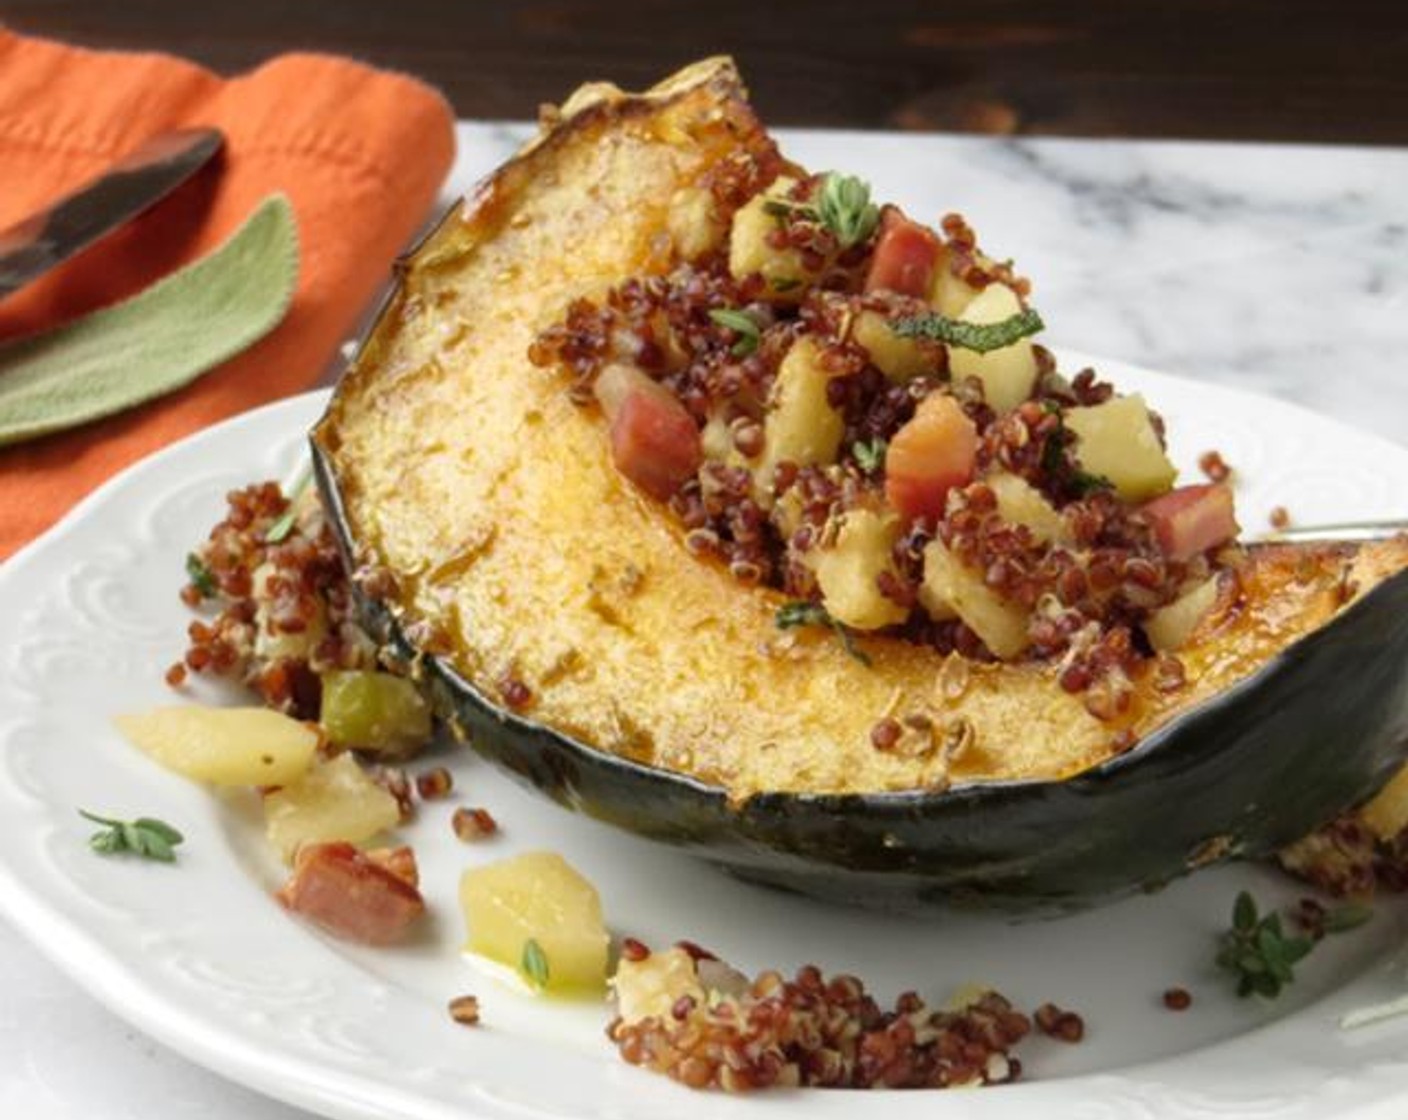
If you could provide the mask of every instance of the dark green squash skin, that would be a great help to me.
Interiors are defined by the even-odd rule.
[[[480,754],[565,806],[649,838],[681,847],[744,878],[828,899],[885,908],[913,909],[937,903],[1046,913],[1077,909],[1141,889],[1149,891],[1210,862],[1268,854],[1373,794],[1408,757],[1408,569],[1383,582],[1315,633],[1286,648],[1251,677],[1145,737],[1130,751],[1069,780],[989,783],[946,790],[848,795],[769,794],[732,807],[721,789],[598,750],[501,708],[440,657],[416,650],[385,605],[357,591],[364,621],[377,638],[420,669],[438,711],[462,729]],[[315,475],[349,565],[356,552],[332,463],[314,440]]]

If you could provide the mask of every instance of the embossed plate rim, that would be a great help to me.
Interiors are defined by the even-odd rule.
[[[837,1116],[883,1110],[902,1119],[940,1103],[948,1116],[1018,1117],[1038,1105],[1067,1116],[1192,1118],[1251,1114],[1269,1120],[1324,1114],[1371,1116],[1404,1104],[1408,1063],[1396,1058],[1408,1025],[1351,1036],[1332,1035],[1333,1014],[1350,998],[1403,973],[1400,951],[1337,993],[1225,1043],[1120,1069],[940,1098],[919,1094],[859,1098],[842,1094],[725,1099],[695,1095],[618,1063],[604,1042],[593,1054],[554,1050],[546,1078],[521,1039],[487,1030],[467,1036],[420,996],[384,981],[278,913],[243,866],[203,792],[147,767],[99,777],[151,795],[156,812],[169,804],[191,813],[181,869],[104,864],[102,879],[66,882],[59,865],[96,876],[67,806],[39,801],[10,767],[0,800],[0,907],[38,947],[100,1000],[148,1033],[205,1066],[289,1102],[340,1117],[526,1117],[654,1115],[760,1117],[782,1110]],[[181,473],[219,450],[232,454],[209,477],[285,476],[326,393],[318,392],[263,407],[191,437],[130,468],[80,504],[60,525],[0,567],[0,618],[58,579],[87,533],[97,533],[118,571],[162,548],[151,530],[121,522],[96,530],[145,491],[165,495],[195,493],[201,480]],[[1161,390],[1196,393],[1244,417],[1291,415],[1317,433],[1316,455],[1348,439],[1408,479],[1408,450],[1289,405],[1218,386],[1203,386],[1061,349],[1063,369],[1094,364],[1119,384],[1148,389],[1157,408]],[[64,739],[60,685],[39,675],[28,708],[14,702],[24,681],[0,680],[0,742],[18,759],[20,735]],[[177,896],[233,869],[240,874],[214,883],[229,900],[231,925],[206,921],[197,904]],[[390,1021],[398,1038],[379,1038],[367,1027],[370,1019]],[[51,862],[48,870],[20,867],[30,857]],[[159,675],[159,667],[137,657],[137,669]],[[118,594],[118,613],[133,606]]]

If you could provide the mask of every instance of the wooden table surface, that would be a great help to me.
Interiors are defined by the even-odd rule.
[[[983,0],[960,6],[951,2],[718,0],[705,6],[672,0],[440,0],[3,0],[0,18],[15,29],[96,46],[171,50],[228,73],[295,47],[345,53],[422,76],[445,90],[462,117],[523,119],[589,77],[638,88],[692,58],[726,50],[738,58],[766,118],[773,124],[946,130],[1084,136],[1181,137],[1392,144],[1408,144],[1408,11],[1403,0]]]

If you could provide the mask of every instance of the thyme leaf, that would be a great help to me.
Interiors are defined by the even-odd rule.
[[[858,466],[867,474],[875,474],[884,464],[887,447],[887,442],[879,437],[867,443],[859,440],[852,445],[852,454]]]
[[[1231,928],[1222,934],[1216,959],[1217,964],[1236,978],[1239,998],[1257,994],[1270,998],[1278,997],[1284,986],[1294,981],[1294,966],[1312,950],[1314,943],[1309,937],[1289,936],[1284,932],[1279,914],[1273,912],[1262,917],[1251,894],[1243,890],[1237,897],[1233,908]]]
[[[104,827],[89,837],[89,847],[101,854],[132,853],[145,858],[170,863],[175,861],[175,848],[185,840],[180,832],[164,821],[145,817],[130,821],[108,818],[80,809],[79,816]]]
[[[537,940],[530,938],[524,943],[520,965],[521,971],[529,980],[535,989],[540,990],[546,988],[550,975],[550,967],[547,955]]]
[[[282,516],[270,525],[263,537],[264,544],[278,544],[287,537],[295,526],[297,519],[295,505],[307,488],[311,480],[311,466],[305,466],[288,497],[288,507]]]
[[[981,354],[1006,347],[1045,328],[1043,322],[1036,310],[1028,308],[995,323],[978,324],[956,319],[937,313],[931,313],[901,318],[890,323],[893,333],[905,338],[927,338]]]
[[[216,596],[219,590],[216,578],[200,557],[196,553],[192,552],[187,555],[185,562],[185,569],[191,584],[200,594],[204,598],[212,598]]]
[[[785,220],[795,216],[810,221],[820,221],[820,215],[816,208],[808,204],[777,198],[764,199],[762,206],[763,212],[780,220]]]
[[[782,630],[807,626],[826,626],[834,630],[848,654],[867,667],[873,665],[870,657],[856,645],[849,629],[832,617],[822,604],[804,600],[794,600],[783,604],[776,612],[775,625]]]
[[[730,351],[735,357],[742,357],[754,353],[760,344],[761,330],[756,320],[741,309],[711,309],[708,314],[713,322],[734,332],[739,336]]]
[[[821,222],[836,236],[841,248],[846,249],[868,240],[879,224],[879,208],[871,201],[869,184],[859,178],[829,171],[822,182],[817,208]]]

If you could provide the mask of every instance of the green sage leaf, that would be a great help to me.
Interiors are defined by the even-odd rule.
[[[935,313],[900,318],[889,324],[894,333],[904,338],[926,338],[979,353],[985,353],[1003,348],[1044,329],[1044,323],[1036,310],[1028,308],[996,323],[977,324]]]
[[[134,297],[47,332],[0,346],[0,446],[27,440],[100,419],[174,391],[258,341],[283,320],[292,299],[298,271],[298,249],[293,209],[284,195],[273,195],[222,245],[206,257],[162,279]]]

